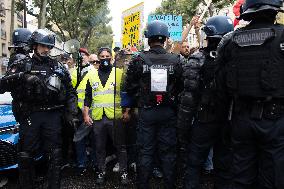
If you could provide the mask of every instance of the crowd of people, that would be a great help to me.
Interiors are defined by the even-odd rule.
[[[283,104],[284,89],[283,78],[283,36],[284,26],[275,23],[277,13],[282,11],[283,0],[245,0],[239,18],[248,22],[247,26],[234,30],[233,20],[226,16],[214,16],[209,18],[203,26],[199,23],[198,18],[194,17],[183,33],[182,43],[171,44],[168,27],[163,21],[153,21],[148,23],[145,35],[151,49],[133,53],[130,49],[111,49],[107,47],[100,48],[96,54],[92,54],[85,48],[78,49],[77,58],[72,54],[64,53],[54,59],[48,55],[55,44],[55,35],[43,29],[39,29],[32,33],[26,29],[16,29],[13,34],[13,44],[7,73],[0,81],[0,92],[10,91],[13,98],[13,112],[20,125],[19,136],[19,185],[21,189],[36,188],[34,162],[39,155],[44,155],[48,162],[49,167],[47,175],[49,188],[60,189],[61,171],[68,166],[73,166],[79,176],[84,176],[89,165],[95,173],[95,183],[101,186],[106,183],[106,167],[109,161],[116,161],[113,171],[118,172],[121,184],[125,186],[129,185],[129,170],[137,174],[135,183],[139,189],[151,189],[149,181],[152,176],[163,179],[164,188],[172,189],[176,188],[177,175],[181,175],[182,184],[181,188],[196,189],[200,187],[201,172],[214,175],[214,189],[284,189],[284,128],[282,122],[284,117]],[[198,37],[201,45],[197,48],[190,46],[186,39],[191,26],[204,37]]]

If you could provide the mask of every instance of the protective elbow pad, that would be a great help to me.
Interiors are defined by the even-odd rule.
[[[197,89],[198,85],[197,81],[196,80],[192,80],[186,79],[184,82],[184,90],[188,91],[192,91]]]
[[[187,92],[186,91],[182,97],[181,95],[181,105],[185,106],[186,107],[191,107],[195,105],[194,99],[191,93]]]

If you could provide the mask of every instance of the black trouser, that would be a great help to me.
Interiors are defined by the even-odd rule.
[[[108,135],[110,136],[113,141],[114,141],[114,121],[109,119],[105,116],[103,116],[102,120],[96,121],[94,122],[93,126],[96,145],[96,154],[99,171],[105,172],[106,168],[105,162],[106,154],[106,147]],[[124,145],[114,145],[117,149],[118,157],[121,171],[122,170],[126,170],[127,168],[127,157],[126,146]]]
[[[62,139],[61,138],[61,130],[62,118],[60,110],[52,110],[54,111],[38,112],[34,112],[30,114],[27,118],[20,120],[20,127],[19,134],[20,140],[19,144],[20,149],[19,158],[19,165],[20,187],[23,188],[34,188],[32,181],[32,176],[27,176],[33,174],[33,160],[36,154],[37,154],[42,150],[49,159],[49,169],[48,173],[49,189],[55,189],[60,188],[60,167],[62,157],[61,146]]]
[[[69,126],[65,121],[63,121],[62,134],[62,156],[65,163],[74,163],[76,159],[75,146],[73,141],[74,133],[74,129],[76,128],[71,128],[70,124]]]
[[[221,122],[209,123],[201,123],[195,120],[194,126],[193,124],[188,156],[188,162],[186,170],[185,181],[185,189],[199,189],[201,171],[205,161],[207,159],[210,148],[214,146],[214,155],[213,159],[215,175],[215,188],[219,188],[228,189],[229,187],[232,175],[231,172],[231,151],[228,145],[224,145],[223,137],[225,129],[228,129],[229,125]]]
[[[186,167],[187,163],[188,151],[188,147],[190,142],[191,132],[191,127],[189,126],[188,127],[184,128],[177,128],[178,146],[178,161],[179,159],[178,166],[179,172],[181,175],[181,179],[185,178],[184,177]],[[188,123],[188,125],[192,124],[190,123]]]
[[[176,145],[177,141],[176,136],[176,118],[177,120],[176,112],[172,108],[163,106],[161,107],[155,107],[147,109],[141,108],[139,110],[139,116],[137,132],[137,143],[139,151],[138,156],[138,189],[146,189],[150,188],[149,183],[150,176],[152,175],[153,165],[155,152],[158,152],[161,162],[162,171],[164,175],[165,187],[170,189],[174,188],[176,173],[175,175],[176,159]]]
[[[136,143],[137,137],[136,138],[137,121],[137,117],[133,111],[131,114],[131,118],[129,122],[125,123],[126,131],[125,137],[126,139],[127,151],[128,163],[130,164],[135,162],[136,164],[137,160],[137,147]]]
[[[235,114],[233,116],[232,140],[233,154],[233,171],[234,175],[233,180],[233,189],[284,189],[284,117],[283,115],[278,118],[272,119],[267,119],[263,118],[259,120],[250,119],[251,113],[246,110],[242,110],[241,113]]]

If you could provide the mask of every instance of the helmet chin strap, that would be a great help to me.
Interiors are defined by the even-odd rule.
[[[37,57],[39,59],[44,62],[46,62],[48,60],[49,56],[48,54],[45,56],[40,55],[40,53],[36,50],[35,49],[35,54]]]

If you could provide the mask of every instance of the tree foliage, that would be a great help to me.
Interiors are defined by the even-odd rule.
[[[71,39],[77,39],[81,42],[81,46],[86,47],[92,52],[97,50],[97,47],[104,46],[111,46],[112,42],[112,29],[107,25],[111,19],[107,16],[109,11],[107,6],[108,0],[48,0],[47,9],[47,23],[46,27],[53,31],[64,41]],[[32,0],[32,6],[28,8],[28,13],[33,15],[39,18],[39,11],[34,11],[40,8],[43,0]],[[18,10],[24,7],[20,4],[18,4]]]
[[[185,23],[189,23],[192,17],[195,15],[199,14],[199,7],[202,5],[206,5],[206,4],[205,0],[163,0],[161,6],[162,7],[157,8],[155,13],[158,14],[172,14],[179,15],[183,16],[183,22]],[[211,5],[209,8],[209,13],[212,15],[220,9],[233,3],[236,0],[213,0]]]

